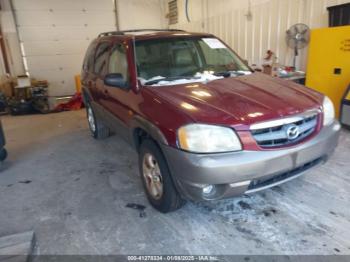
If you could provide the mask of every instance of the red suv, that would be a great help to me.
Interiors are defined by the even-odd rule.
[[[88,123],[94,138],[106,138],[114,131],[127,140],[139,152],[139,168],[146,194],[151,204],[161,212],[168,212],[181,207],[185,200],[211,200],[251,193],[277,185],[297,177],[317,165],[325,161],[334,150],[338,141],[340,125],[334,118],[333,103],[324,95],[293,82],[271,77],[251,70],[231,48],[211,34],[193,33],[177,30],[131,30],[102,33],[92,42],[87,51],[82,70],[83,95],[87,109]]]

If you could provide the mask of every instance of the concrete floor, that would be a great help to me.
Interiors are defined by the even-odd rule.
[[[57,114],[13,117],[8,116],[2,117],[7,137],[9,156],[0,173],[0,236],[31,230],[35,230],[39,254],[234,254],[350,254],[350,132],[346,130],[342,131],[340,143],[334,155],[326,165],[316,168],[308,174],[286,184],[254,195],[214,202],[197,204],[189,203],[179,211],[165,215],[157,212],[148,204],[143,192],[137,169],[137,154],[123,141],[115,136],[102,141],[96,141],[90,135],[86,123],[84,110]],[[146,217],[140,217],[139,211],[124,207],[130,202],[145,205]]]

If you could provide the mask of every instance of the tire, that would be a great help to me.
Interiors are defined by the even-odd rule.
[[[3,149],[0,149],[0,162],[4,161],[7,157],[8,153],[7,155],[7,150],[5,148],[1,148]]]
[[[139,169],[145,192],[150,203],[154,208],[163,213],[167,213],[178,209],[186,203],[180,196],[175,187],[167,164],[163,154],[157,144],[152,139],[146,139],[142,141],[139,152]],[[153,166],[149,163],[153,162]]]
[[[110,129],[106,126],[105,126],[101,120],[97,118],[95,113],[91,105],[88,102],[86,109],[88,122],[89,128],[93,137],[96,139],[104,139],[110,136]]]

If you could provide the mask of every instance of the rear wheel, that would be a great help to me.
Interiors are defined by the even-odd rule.
[[[89,104],[88,103],[86,108],[87,112],[87,117],[90,131],[91,131],[92,136],[96,139],[102,139],[106,138],[110,136],[110,131],[108,127],[104,125],[102,121],[96,117],[96,115],[93,110],[92,106]]]
[[[149,139],[145,139],[142,143],[140,148],[139,157],[139,167],[141,176],[146,194],[149,201],[154,208],[161,212],[165,213],[173,211],[180,208],[186,201],[182,200],[175,187],[171,178],[168,166],[162,153],[157,144],[153,141]]]

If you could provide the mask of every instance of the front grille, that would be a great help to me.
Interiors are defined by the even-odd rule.
[[[316,159],[305,164],[299,167],[287,172],[271,177],[267,178],[263,178],[258,180],[252,180],[248,188],[248,192],[251,191],[257,191],[260,189],[269,187],[283,182],[283,181],[293,177],[295,177],[306,171],[319,164],[326,160],[324,156],[320,158]]]
[[[317,123],[317,113],[303,117],[299,117],[295,118],[295,121],[287,121],[286,120],[287,124],[282,124],[274,126],[265,127],[251,130],[252,134],[258,145],[264,148],[268,148],[284,146],[295,143],[304,139],[311,135],[316,129]]]

